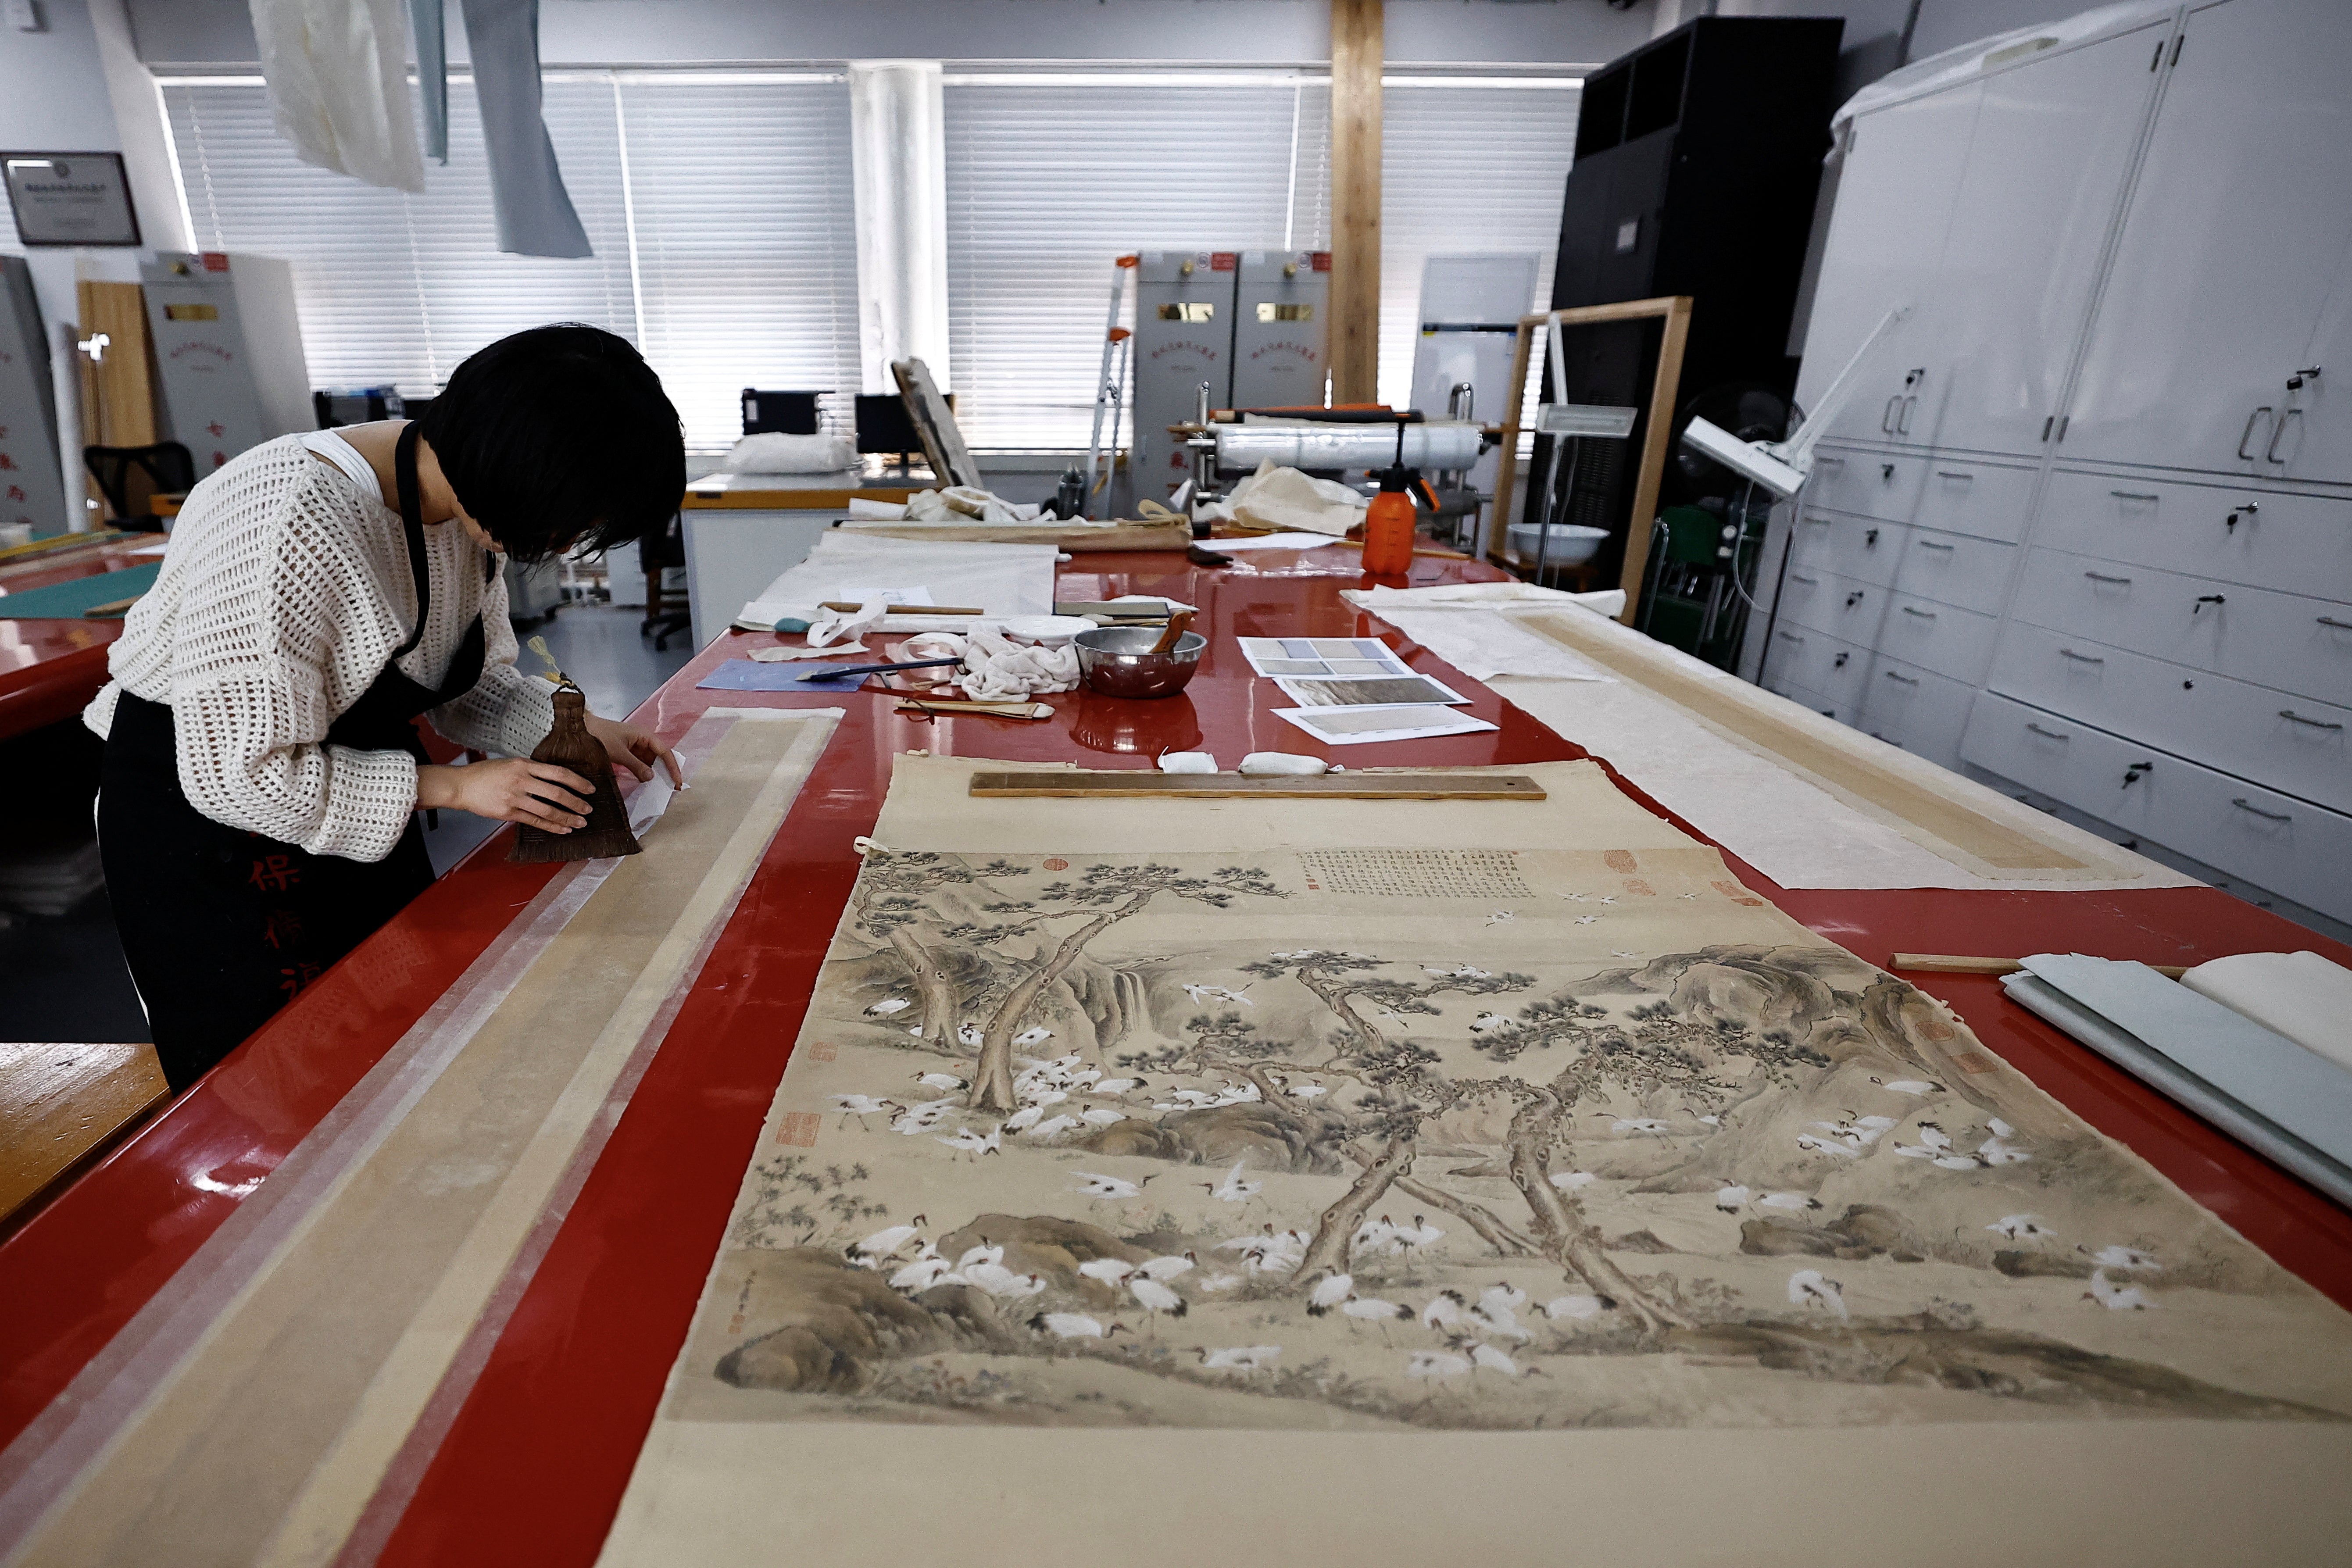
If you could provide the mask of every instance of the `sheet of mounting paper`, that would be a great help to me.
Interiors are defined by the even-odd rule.
[[[2352,1069],[2352,972],[2310,951],[2241,954],[2210,961],[2184,973],[2180,984],[2240,1013],[2347,1069]]]
[[[1295,676],[1319,677],[1346,676],[1405,676],[1412,673],[1386,644],[1376,638],[1276,638],[1243,637],[1237,640],[1253,670],[1261,677]]]
[[[1272,534],[1214,538],[1205,542],[1205,548],[1223,552],[1246,552],[1278,549],[1307,550],[1332,545],[1332,538],[1324,534],[1298,531]]]
[[[1275,677],[1276,686],[1294,700],[1308,708],[1431,704],[1466,704],[1471,700],[1430,677],[1417,673],[1402,677],[1370,676],[1306,677],[1284,676]]]
[[[1432,739],[1495,730],[1499,726],[1447,707],[1433,705],[1316,707],[1273,710],[1276,715],[1328,745],[1347,745],[1394,741]]]
[[[2037,954],[2023,959],[2025,973],[2003,977],[2004,987],[2015,1000],[2344,1202],[2352,1205],[2352,1072],[2144,965],[2072,954]]]
[[[787,617],[814,621],[823,616],[824,601],[863,602],[896,590],[902,602],[977,607],[994,616],[1051,614],[1057,550],[1054,546],[898,540],[832,531],[821,536],[807,559],[780,575],[743,609],[736,624],[762,630]],[[939,617],[943,621],[969,625],[970,617]]]
[[[1416,641],[1428,623],[1443,619],[1463,639],[1528,637],[1553,644],[1600,679],[1557,679],[1503,673],[1486,679],[1494,689],[1570,740],[1605,759],[1661,804],[1785,888],[2107,889],[2195,885],[2196,880],[2046,815],[1974,781],[1881,742],[1586,609],[1538,599],[1427,608],[1437,590],[1345,594],[1363,608],[1383,602],[1382,618],[1403,615]],[[1410,594],[1421,607],[1401,613],[1392,607]]]

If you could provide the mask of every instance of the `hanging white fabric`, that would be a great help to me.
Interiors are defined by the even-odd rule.
[[[542,113],[537,0],[464,0],[464,16],[491,184],[500,250],[509,254],[564,258],[588,258],[593,251],[567,192]]]
[[[303,162],[381,186],[422,194],[424,175],[405,77],[406,29],[402,0],[248,0],[276,128]]]

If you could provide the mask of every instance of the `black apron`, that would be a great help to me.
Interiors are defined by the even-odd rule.
[[[427,887],[434,877],[421,828],[414,817],[390,854],[376,863],[313,853],[263,835],[223,825],[203,815],[185,797],[180,785],[173,710],[121,691],[103,756],[98,820],[101,857],[110,901],[132,977],[148,1011],[154,1045],[171,1088],[184,1089]],[[411,423],[399,438],[395,460],[399,500],[417,605],[416,626],[355,702],[332,721],[323,742],[353,750],[407,751],[422,763],[429,760],[411,720],[469,692],[480,677],[485,658],[484,631],[478,614],[453,656],[438,689],[426,689],[396,668],[420,639],[430,609],[430,582],[416,480],[417,425]],[[498,565],[495,554],[486,562],[486,584]]]

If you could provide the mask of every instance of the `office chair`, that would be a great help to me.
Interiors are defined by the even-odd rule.
[[[663,532],[639,540],[640,563],[646,578],[646,614],[640,626],[640,636],[653,635],[656,651],[667,651],[667,640],[672,634],[691,628],[691,611],[687,605],[667,611],[664,606],[663,574],[667,569],[683,567],[686,563],[682,530],[682,513],[675,513]]]
[[[83,451],[85,464],[97,481],[111,510],[110,525],[150,531],[161,525],[149,502],[158,493],[184,493],[195,484],[194,461],[188,448],[181,443],[169,441],[133,448],[88,445]]]

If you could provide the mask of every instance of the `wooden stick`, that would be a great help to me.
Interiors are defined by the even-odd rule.
[[[984,608],[920,605],[894,605],[887,607],[890,615],[926,616],[982,616],[988,614]],[[843,613],[854,613],[865,607],[858,603],[821,602],[820,608]]]
[[[1415,548],[1412,552],[1414,557],[1422,557],[1459,560],[1474,559],[1466,553],[1444,548]],[[1362,541],[1349,539],[1334,539],[1328,542],[1329,546],[1360,550],[1365,547]]]
[[[1899,970],[1994,975],[2020,973],[2025,966],[2018,961],[1995,957],[1896,952],[1892,955],[1889,967]],[[2146,966],[2176,980],[2179,979],[2188,966],[2153,964]]]
[[[1166,655],[1174,649],[1189,627],[1196,612],[1183,609],[1171,615],[1161,634],[1149,652],[1152,656]]]
[[[1235,797],[1402,799],[1542,800],[1548,796],[1542,787],[1527,775],[1386,773],[1313,775],[1169,774],[1137,770],[1112,772],[1055,771],[1023,773],[980,773],[972,774],[968,793],[974,797]]]
[[[906,713],[986,716],[1024,720],[1040,720],[1051,717],[1055,710],[1044,702],[982,701],[908,698],[899,702],[897,711]]]
[[[142,595],[135,595],[110,602],[89,607],[82,612],[83,618],[118,618],[123,616]]]

